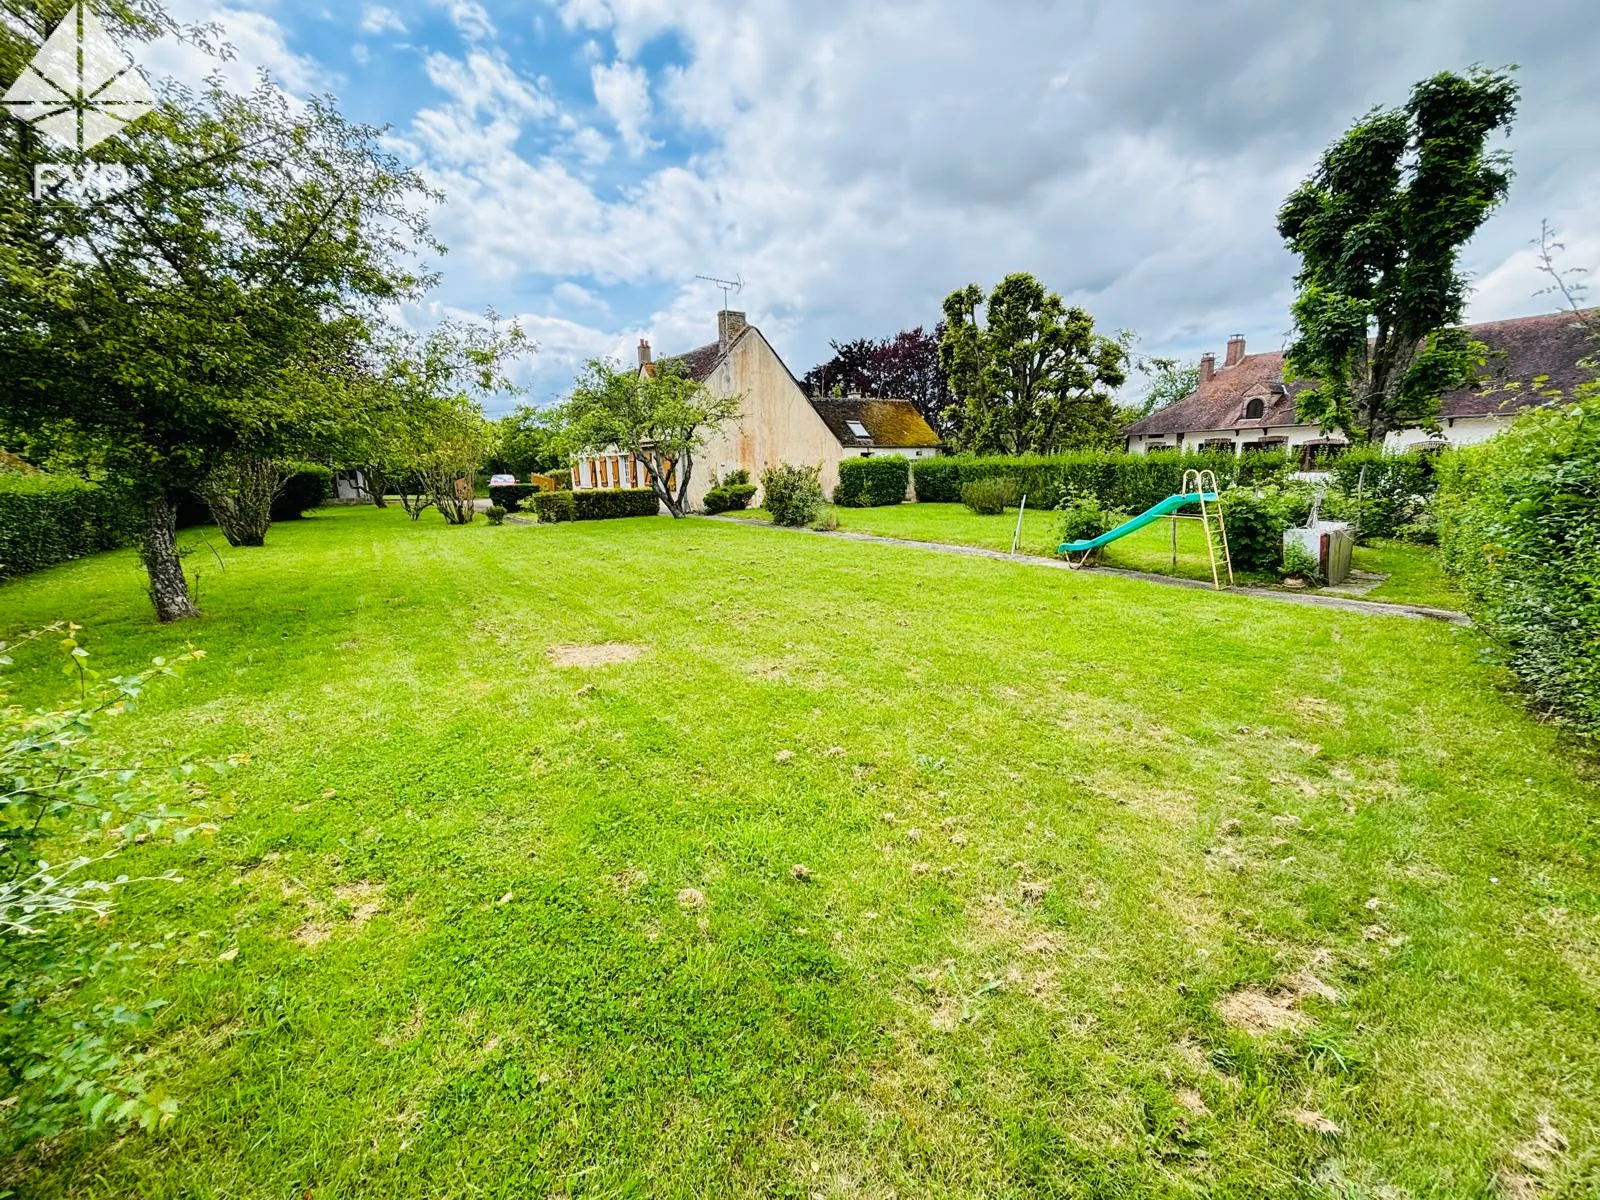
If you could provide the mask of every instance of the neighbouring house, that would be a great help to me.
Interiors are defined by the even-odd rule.
[[[867,397],[810,397],[756,325],[748,324],[744,313],[725,310],[718,314],[719,340],[673,358],[715,394],[743,396],[740,416],[711,437],[694,462],[688,498],[691,508],[699,508],[714,480],[742,467],[758,485],[761,469],[781,463],[822,466],[822,483],[829,496],[837,485],[839,464],[844,458],[898,455],[913,459],[936,456],[943,446],[940,439],[910,400]],[[621,451],[580,458],[573,466],[574,489],[650,487],[644,465]],[[639,344],[639,371],[649,374],[657,369],[648,341]]]
[[[1306,381],[1285,382],[1282,351],[1246,355],[1243,336],[1230,338],[1224,362],[1219,368],[1212,353],[1201,357],[1201,384],[1191,395],[1143,418],[1126,429],[1129,450],[1139,453],[1163,449],[1226,451],[1298,450],[1305,470],[1343,451],[1349,443],[1340,432],[1327,433],[1297,420],[1295,398],[1311,384]],[[1541,391],[1555,388],[1568,395],[1590,375],[1579,364],[1597,352],[1590,327],[1569,312],[1469,326],[1470,335],[1487,346],[1490,355],[1477,385],[1442,394],[1438,431],[1415,428],[1390,433],[1384,445],[1396,450],[1422,445],[1445,446],[1483,442],[1501,431],[1521,409],[1544,402]]]

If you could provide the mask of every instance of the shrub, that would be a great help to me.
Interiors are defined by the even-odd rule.
[[[574,498],[576,520],[595,520],[659,516],[661,503],[653,489],[617,489],[613,490],[582,490],[569,493]]]
[[[1062,516],[1060,539],[1063,544],[1092,540],[1117,527],[1128,519],[1128,513],[1105,509],[1091,493],[1080,492],[1067,495],[1058,506]]]
[[[1321,578],[1320,563],[1315,555],[1303,545],[1298,542],[1290,542],[1283,547],[1282,562],[1279,573],[1284,578],[1298,577],[1309,583],[1319,583]]]
[[[527,502],[546,490],[532,483],[519,483],[510,485],[495,485],[488,489],[489,498],[494,505],[504,508],[507,513],[515,513],[523,510]]]
[[[910,462],[901,455],[844,459],[839,465],[840,481],[834,495],[834,503],[841,506],[858,508],[888,506],[902,503],[906,496],[910,479]]]
[[[1309,517],[1312,500],[1311,490],[1301,484],[1255,488],[1235,487],[1221,494],[1221,503],[1231,558],[1235,569],[1275,574],[1283,560],[1283,538],[1286,531]]]
[[[1357,538],[1363,542],[1375,537],[1395,537],[1402,526],[1425,523],[1429,516],[1429,498],[1436,488],[1433,454],[1412,451],[1400,454],[1388,453],[1377,447],[1355,447],[1336,459],[1332,466],[1334,489],[1326,505],[1329,515],[1351,522]]]
[[[490,526],[503,526],[507,514],[507,509],[498,505],[491,505],[485,512],[486,518]]]
[[[764,469],[761,475],[765,506],[771,514],[775,525],[796,527],[807,525],[816,520],[824,504],[824,496],[820,481],[820,467],[781,464]]]
[[[958,502],[964,485],[995,476],[1012,478],[1032,508],[1058,508],[1065,497],[1082,491],[1092,494],[1107,508],[1140,513],[1179,490],[1186,470],[1213,470],[1224,489],[1239,483],[1275,484],[1287,481],[1295,466],[1287,453],[1256,454],[1160,452],[1142,455],[1117,452],[1085,451],[1050,457],[1027,456],[938,458],[916,461],[911,468],[918,499],[923,502]]]
[[[729,486],[752,485],[750,473],[747,469],[740,467],[729,472],[719,480],[719,486]]]
[[[326,504],[333,494],[333,472],[327,467],[312,463],[290,463],[282,465],[287,476],[281,489],[271,508],[271,519],[276,522],[302,519],[306,512]]]
[[[730,511],[736,511],[748,508],[756,493],[757,489],[753,484],[746,483],[724,483],[707,492],[704,502],[705,512],[713,515]]]
[[[1533,708],[1590,737],[1600,736],[1600,401],[1591,398],[1575,406],[1529,410],[1493,441],[1445,454],[1438,463],[1441,552],[1447,569],[1460,578],[1474,616],[1523,687]]]
[[[996,477],[974,481],[964,485],[961,490],[961,500],[971,512],[981,515],[1000,515],[1009,507],[1015,507],[1019,504],[1021,493],[1016,481],[1008,477]]]
[[[575,499],[576,493],[569,490],[550,493],[542,493],[531,496],[532,510],[540,523],[557,523],[577,520],[577,515]]]
[[[79,479],[43,474],[5,473],[0,473],[0,579],[27,573],[55,564],[131,543],[132,521],[114,493]]]
[[[565,491],[572,491],[572,471],[568,469],[549,472],[548,478],[552,480],[556,490]]]

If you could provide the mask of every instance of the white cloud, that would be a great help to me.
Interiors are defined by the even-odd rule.
[[[329,88],[334,80],[317,60],[290,49],[283,27],[270,15],[245,8],[217,7],[202,0],[172,0],[165,6],[172,17],[184,24],[211,22],[221,27],[223,40],[233,48],[233,58],[224,60],[208,54],[193,45],[168,38],[136,49],[138,63],[154,76],[168,76],[194,85],[216,72],[234,89],[246,92],[255,86],[258,72],[265,69],[280,88],[301,98]]]
[[[631,155],[637,156],[659,145],[643,131],[651,116],[648,76],[641,67],[618,60],[609,66],[597,63],[590,68],[596,103],[616,124],[619,135]]]
[[[584,127],[577,130],[570,139],[572,147],[585,165],[596,166],[606,161],[610,156],[612,144],[604,135],[591,127]]]
[[[376,35],[388,32],[406,34],[408,30],[404,20],[393,10],[382,5],[367,5],[363,10],[361,21],[361,29],[365,32]]]
[[[477,0],[433,0],[436,6],[443,7],[458,30],[467,38],[474,41],[486,41],[496,36],[496,28],[487,11]]]

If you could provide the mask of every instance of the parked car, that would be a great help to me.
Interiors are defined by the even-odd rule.
[[[519,482],[514,475],[508,474],[496,474],[491,477],[489,483],[491,487],[515,485]]]

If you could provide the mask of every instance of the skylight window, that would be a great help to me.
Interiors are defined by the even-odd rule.
[[[853,435],[858,438],[866,440],[871,440],[871,436],[863,423],[852,420],[847,422],[848,427]]]

